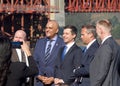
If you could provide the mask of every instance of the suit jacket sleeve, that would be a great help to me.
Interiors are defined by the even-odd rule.
[[[76,77],[89,77],[89,69],[90,63],[92,60],[94,56],[95,55],[91,55],[91,57],[89,54],[88,58],[89,58],[85,64],[82,64],[78,67],[80,68],[75,69],[75,72],[74,73]],[[81,58],[81,60],[82,60],[82,59]]]
[[[28,68],[27,66],[25,71],[27,72],[25,72],[26,74],[24,75],[29,76],[34,76],[38,74],[38,69],[36,64],[32,56],[29,56],[28,59],[29,63],[29,67]]]
[[[96,41],[94,42],[93,43],[88,49],[86,52],[87,53],[84,53],[82,58],[81,59],[81,64],[79,68],[75,69],[75,73],[74,71],[76,77],[89,77],[89,68],[90,64],[94,57],[97,50],[99,46],[99,43]]]
[[[17,69],[12,73],[14,73],[16,71],[17,72],[18,70],[20,74],[21,72],[21,77],[25,78],[28,77],[34,76],[38,74],[38,69],[34,60],[32,56],[29,56],[28,58],[29,66],[25,65],[27,64],[23,62],[16,62],[16,65],[15,63],[13,68]],[[16,67],[15,68],[15,66],[16,66]]]

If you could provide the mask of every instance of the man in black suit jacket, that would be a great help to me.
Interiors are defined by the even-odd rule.
[[[29,56],[26,55],[26,51],[25,53],[24,50],[20,47],[22,46],[18,46],[17,41],[19,43],[25,41],[26,45],[27,43],[26,36],[26,32],[22,30],[17,30],[15,33],[13,40],[12,44],[13,42],[12,48],[13,46],[12,53],[12,57],[11,58],[12,62],[22,62],[26,63],[26,66],[29,66],[30,65],[27,57]],[[27,76],[25,81],[27,82],[23,83],[23,86],[33,86],[34,80],[34,78],[32,77],[27,78]],[[28,46],[27,44],[26,46]]]
[[[23,43],[21,46],[22,50],[26,53],[28,59],[29,65],[28,67],[26,64],[27,63],[17,61],[15,62],[11,62],[10,67],[8,73],[6,84],[5,86],[26,86],[24,85],[26,84],[23,85],[24,82],[25,84],[25,82],[27,77],[29,77],[34,76],[38,74],[38,69],[36,64],[32,56],[28,46],[24,40],[23,41],[22,39]]]
[[[89,72],[89,68],[90,64],[94,57],[94,55],[99,46],[99,44],[97,40],[96,41],[97,33],[96,35],[96,30],[95,26],[91,25],[84,25],[83,27],[82,25],[81,34],[81,38],[84,44],[87,45],[85,50],[82,52],[84,53],[80,61],[81,65],[81,66],[74,70],[74,73],[76,77],[75,83],[79,86],[90,86],[90,81]]]
[[[118,73],[118,63],[120,56],[119,46],[116,42],[112,37],[111,33],[112,27],[112,23],[111,25],[110,21],[106,20],[101,20],[96,23],[96,30],[98,35],[102,42],[101,43],[101,44],[96,53],[95,56],[90,65],[90,74],[91,86],[119,86],[120,84],[120,77]]]
[[[66,47],[63,47],[59,50],[55,64],[55,78],[54,82],[57,86],[57,84],[63,84],[63,82],[65,86],[65,84],[69,86],[74,82],[73,72],[73,69],[77,68],[80,64],[80,58],[82,55],[82,49],[81,51],[80,47],[77,46],[75,42],[75,39],[77,35],[77,28],[74,26],[69,25],[65,27],[63,33],[63,39],[66,45]],[[64,49],[67,47],[66,51],[64,53]]]

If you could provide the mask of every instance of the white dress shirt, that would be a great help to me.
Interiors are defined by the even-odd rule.
[[[22,62],[22,56],[21,49],[18,49],[17,47],[16,52],[17,52],[19,61]],[[29,66],[28,59],[26,53],[24,53],[25,55],[26,65]]]

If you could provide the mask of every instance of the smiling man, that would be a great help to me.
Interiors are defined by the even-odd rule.
[[[59,50],[56,61],[55,66],[55,81],[54,79],[55,84],[59,86],[60,84],[64,84],[65,86],[69,86],[74,82],[73,71],[73,70],[79,66],[80,64],[80,58],[82,55],[82,50],[76,45],[75,40],[75,39],[77,35],[77,28],[75,26],[69,25],[65,27],[63,33],[63,39],[66,45]]]
[[[59,26],[57,22],[58,21],[53,20],[49,20],[51,21],[47,21],[49,22],[47,23],[45,31],[46,37],[44,38],[39,39],[36,44],[34,54],[34,58],[36,62],[39,69],[39,73],[37,77],[36,77],[37,79],[35,85],[36,86],[52,86],[54,81],[54,63],[57,56],[58,51],[60,47],[64,46],[64,42],[63,42],[62,38],[61,38],[58,36]]]

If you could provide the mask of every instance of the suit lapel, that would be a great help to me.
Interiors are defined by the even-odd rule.
[[[62,46],[58,43],[60,43],[59,38],[57,38],[56,42],[51,52],[51,56],[49,57],[54,57],[55,54],[52,53],[56,53],[56,50],[58,50],[59,46]],[[50,58],[50,60],[53,60],[55,58]]]
[[[95,50],[99,47],[99,44],[96,39],[95,43],[94,41],[92,45],[91,45],[83,56],[82,58],[82,62],[85,62],[89,57],[90,54],[91,56],[91,52],[92,54],[94,50],[92,49],[96,49]]]
[[[68,58],[69,60],[69,56],[72,51],[73,51],[76,46],[76,44],[74,44],[68,51],[65,56],[63,61],[64,63],[67,59]]]
[[[12,49],[12,55],[11,60],[14,62],[19,61],[18,55],[17,54],[16,49]]]
[[[82,59],[82,64],[84,64],[84,62],[89,58],[89,54],[93,51],[90,49],[94,49],[95,44],[96,46],[96,40],[87,50],[85,54],[83,54]]]
[[[51,53],[54,53],[58,47],[59,45],[59,39],[57,38],[56,42],[51,52]],[[54,54],[52,54],[52,55],[53,55]]]
[[[42,54],[43,52],[43,56],[45,56],[45,52],[47,41],[47,37],[44,41],[43,49]]]

